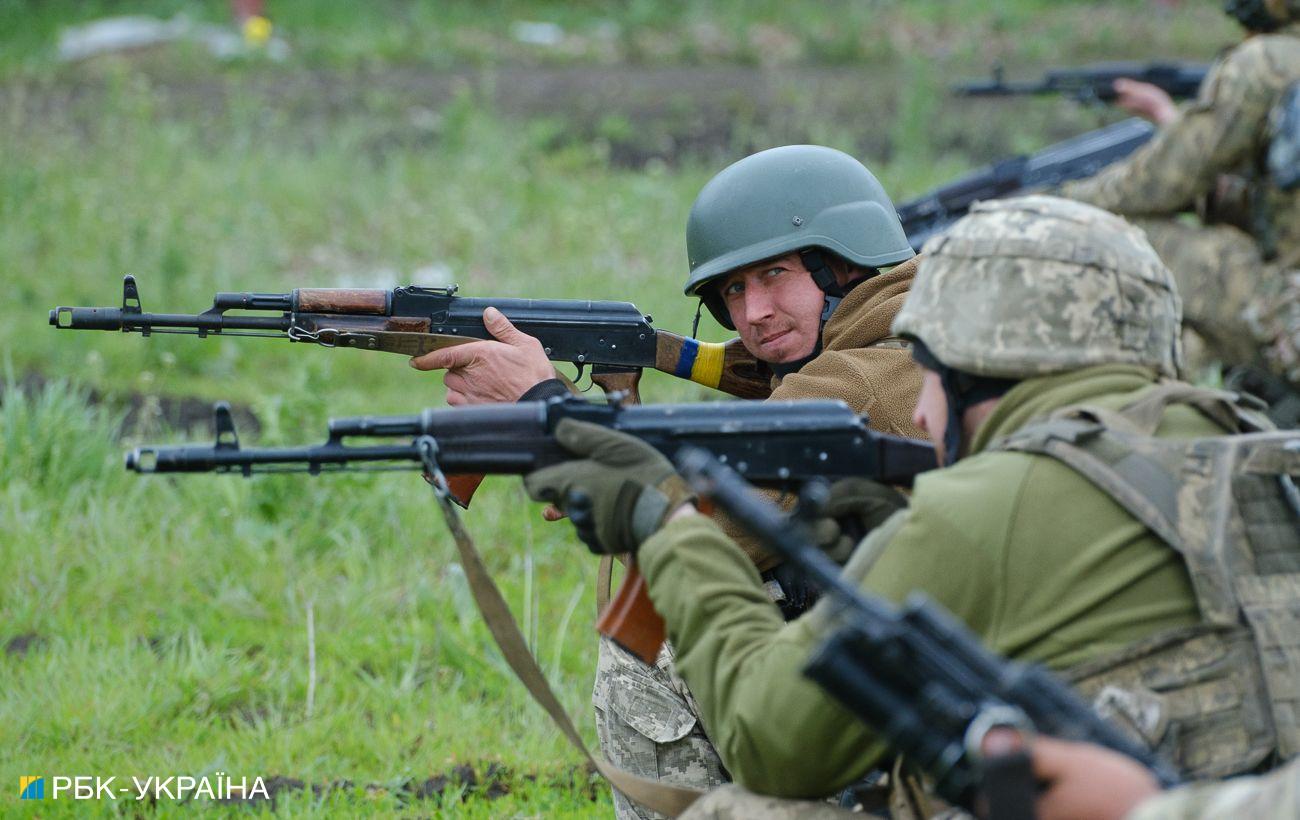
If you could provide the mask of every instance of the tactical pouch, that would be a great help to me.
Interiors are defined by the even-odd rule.
[[[1238,578],[1236,590],[1260,653],[1260,660],[1276,729],[1279,754],[1284,760],[1300,754],[1300,617],[1296,603],[1300,598],[1300,575],[1294,574]]]

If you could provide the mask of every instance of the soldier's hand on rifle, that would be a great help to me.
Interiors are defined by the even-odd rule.
[[[561,446],[582,458],[538,470],[524,477],[525,488],[532,499],[557,505],[569,516],[581,538],[593,552],[617,554],[635,552],[642,542],[658,530],[671,514],[694,501],[694,494],[663,455],[635,437],[592,423],[563,419],[556,428],[555,435]]]
[[[444,380],[448,404],[455,406],[486,403],[504,403],[517,401],[525,392],[538,383],[555,377],[555,372],[540,342],[519,330],[497,309],[489,307],[483,313],[484,324],[497,341],[483,340],[437,350],[410,360],[411,367],[421,370],[447,370]]]
[[[1177,117],[1178,109],[1170,95],[1160,87],[1149,83],[1122,78],[1114,81],[1114,89],[1117,95],[1115,104],[1126,111],[1160,126],[1166,125]]]
[[[817,519],[812,524],[813,531],[822,550],[839,563],[845,563],[858,543],[869,533],[899,510],[908,506],[908,500],[904,495],[890,486],[864,478],[847,478],[836,482],[831,486],[828,500]]]
[[[1150,771],[1129,757],[1096,745],[1063,741],[1041,736],[1032,741],[1031,756],[1034,775],[1044,787],[1037,803],[1039,820],[1119,820],[1125,817],[1141,802],[1159,791],[1157,781]],[[986,739],[985,753],[990,753]]]

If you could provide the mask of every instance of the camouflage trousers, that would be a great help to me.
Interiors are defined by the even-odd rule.
[[[1130,220],[1144,230],[1156,251],[1173,272],[1183,301],[1185,326],[1197,334],[1201,344],[1188,344],[1188,365],[1196,370],[1214,362],[1226,365],[1249,364],[1260,366],[1296,385],[1300,385],[1300,271],[1286,271],[1265,262],[1253,237],[1229,225],[1200,225],[1169,218],[1137,218]]]
[[[609,761],[631,773],[674,784],[710,790],[730,781],[699,719],[699,711],[684,682],[673,672],[671,648],[665,645],[655,666],[648,666],[603,636],[600,641],[593,699],[600,748]],[[621,820],[645,820],[664,817],[633,802],[614,789],[616,816]]]
[[[1189,785],[1145,800],[1128,815],[1129,820],[1215,820],[1219,818],[1251,818],[1255,820],[1293,820],[1300,816],[1300,761],[1293,761],[1291,765],[1265,776],[1237,778],[1222,782],[1206,782]],[[755,794],[733,785],[714,790],[695,803],[679,820],[845,820],[865,815],[819,802],[780,799]]]
[[[678,820],[805,820],[847,820],[854,818],[889,816],[893,820],[974,820],[973,816],[961,810],[928,801],[917,802],[895,790],[890,790],[888,802],[875,804],[869,809],[861,806],[856,809],[844,808],[831,802],[823,801],[778,798],[754,793],[736,785],[729,785],[710,792],[696,802]]]
[[[733,784],[712,791],[696,802],[679,820],[847,820],[865,815],[820,801],[782,799],[753,793]]]

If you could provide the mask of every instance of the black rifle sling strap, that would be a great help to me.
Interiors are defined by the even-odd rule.
[[[624,771],[589,750],[549,684],[531,652],[506,602],[487,569],[452,500],[443,476],[433,457],[435,444],[428,438],[425,467],[433,478],[431,484],[437,504],[453,537],[475,602],[498,648],[511,668],[533,698],[548,714],[562,733],[611,784],[631,800],[670,817],[677,817],[704,793],[699,790],[657,782]]]

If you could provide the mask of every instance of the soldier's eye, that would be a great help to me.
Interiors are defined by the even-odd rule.
[[[744,291],[744,286],[743,282],[734,282],[724,286],[722,293],[723,297],[728,297],[738,295]]]
[[[773,277],[785,272],[785,269],[780,267],[776,267],[765,271],[764,276],[769,277]]]

